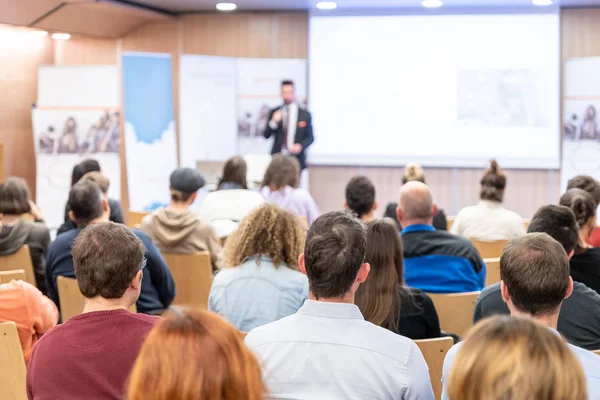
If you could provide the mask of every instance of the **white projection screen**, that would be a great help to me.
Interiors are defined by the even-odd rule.
[[[309,47],[309,108],[312,113],[316,141],[310,150],[310,162],[317,165],[403,165],[414,161],[426,166],[451,167],[481,167],[491,158],[496,158],[504,168],[560,168],[560,34],[558,13],[542,14],[515,14],[335,16],[311,15]]]

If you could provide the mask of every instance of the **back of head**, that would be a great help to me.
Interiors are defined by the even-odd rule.
[[[78,226],[85,226],[95,219],[100,218],[104,212],[104,195],[98,185],[89,181],[85,181],[74,185],[71,189],[69,195],[68,204],[69,208],[73,214],[76,222]]]
[[[545,233],[530,233],[519,238],[509,241],[505,247],[500,258],[500,276],[507,289],[513,304],[519,311],[534,316],[552,315],[557,311],[567,293],[570,282],[570,270],[568,257],[562,245]]]
[[[434,202],[432,194],[428,186],[422,182],[416,181],[411,181],[402,186],[400,193],[400,199],[398,205],[402,213],[402,219],[406,221],[409,220],[413,220],[425,222],[433,218],[434,214]]]
[[[29,203],[30,199],[30,195],[26,181],[22,178],[16,177],[10,177],[5,181],[0,184],[0,214],[18,216],[30,212],[31,208]]]
[[[403,177],[403,184],[413,181],[418,181],[426,184],[424,171],[420,165],[416,164],[407,164],[404,170]]]
[[[561,205],[570,208],[574,213],[578,227],[581,229],[587,224],[595,223],[594,218],[596,214],[596,204],[592,196],[584,190],[575,188],[569,190],[560,198],[559,203]]]
[[[559,335],[529,319],[503,316],[498,316],[484,320],[475,326],[467,337],[454,360],[448,379],[448,396],[450,400],[587,400],[586,379],[584,373],[576,357]]]
[[[398,286],[402,284],[403,278],[403,255],[402,244],[394,220],[388,219],[378,219],[367,222],[367,245],[365,262],[369,263],[371,267],[368,279],[360,286],[356,293],[355,302],[366,320],[394,332],[398,332],[398,318],[400,310],[400,298],[398,294]]]
[[[104,176],[101,172],[94,171],[86,173],[81,179],[80,182],[91,182],[96,184],[104,194],[107,194],[110,186],[110,182],[108,178]]]
[[[481,186],[480,196],[481,200],[487,200],[491,201],[502,202],[506,185],[506,177],[504,173],[500,168],[496,160],[492,160],[489,166],[480,182]]]
[[[97,160],[93,159],[86,159],[75,165],[72,172],[71,186],[73,186],[86,174],[90,172],[101,172],[101,167]]]
[[[195,193],[205,185],[205,181],[199,172],[194,169],[181,167],[183,168],[178,168],[171,173],[170,178],[170,184],[171,200],[175,202],[180,202],[185,203],[189,201]]]
[[[316,219],[310,227],[307,235],[304,253],[306,271],[309,282],[310,291],[317,298],[334,298],[343,296],[351,290],[365,257],[367,241],[367,234],[364,224],[350,213],[345,211],[325,213]]]
[[[183,314],[169,316],[160,322],[151,332],[145,341],[131,373],[127,399],[134,400],[260,400],[265,398],[266,388],[262,380],[260,366],[250,350],[245,346],[237,329],[215,314],[198,310],[187,310]]]
[[[547,205],[540,208],[532,218],[528,228],[528,233],[546,233],[561,244],[568,255],[576,248],[579,239],[578,232],[578,226],[574,214],[570,208],[564,206],[554,205]]]
[[[596,205],[600,204],[600,183],[592,177],[587,175],[578,175],[568,181],[567,190],[573,189],[575,188],[584,190],[590,194],[594,199]]]
[[[262,186],[268,186],[278,190],[285,188],[287,186],[294,188],[298,187],[300,176],[300,166],[298,161],[295,157],[285,156],[280,154],[274,155],[265,173]]]
[[[136,237],[130,229],[123,225],[110,222],[105,222],[91,225],[82,230],[73,243],[72,252],[75,272],[81,293],[87,298],[101,297],[107,299],[121,299],[137,273],[143,268],[144,260],[144,246],[140,239]]]
[[[234,267],[240,265],[245,258],[259,255],[263,255],[271,258],[276,266],[283,262],[290,268],[298,271],[298,258],[304,248],[306,233],[297,217],[288,211],[279,208],[273,204],[265,203],[255,209],[241,221],[237,229],[228,239],[225,246],[222,264],[227,267]]]
[[[357,214],[360,219],[371,212],[375,204],[375,188],[370,179],[365,176],[354,176],[349,182],[346,187],[345,192],[346,202],[349,209]]]
[[[242,157],[238,156],[234,156],[225,163],[223,171],[223,175],[219,184],[219,188],[224,183],[234,183],[240,186],[241,188],[246,189],[248,188],[247,181],[247,166],[246,162]]]

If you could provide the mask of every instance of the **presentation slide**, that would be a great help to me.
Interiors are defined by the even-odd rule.
[[[312,113],[316,141],[310,149],[310,163],[318,165],[404,165],[414,161],[426,166],[453,167],[482,167],[491,158],[496,158],[503,168],[560,168],[560,34],[559,15],[551,14],[447,15],[411,16],[331,16],[311,15],[309,47],[309,109]]]

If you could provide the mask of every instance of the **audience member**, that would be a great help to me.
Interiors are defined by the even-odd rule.
[[[595,248],[590,246],[587,241],[591,233],[596,227],[596,204],[592,196],[587,192],[581,189],[570,189],[560,198],[560,205],[568,207],[573,211],[579,229],[578,242],[575,248],[573,257],[570,262],[572,280],[579,281],[600,294],[600,248]]]
[[[600,295],[580,282],[574,282],[572,295],[564,300],[559,317],[557,329],[571,344],[590,350],[600,349],[600,312]],[[528,229],[528,233],[546,233],[561,244],[570,258],[578,242],[578,229],[573,212],[567,207],[555,205],[548,205],[540,208],[533,217]],[[474,323],[496,314],[510,314],[507,304],[502,299],[500,282],[483,289],[475,305],[474,316]]]
[[[306,233],[298,220],[294,215],[271,204],[264,204],[250,213],[242,222],[239,229],[227,240],[222,263],[223,269],[216,275],[211,288],[209,299],[209,309],[221,315],[243,332],[247,332],[253,329],[297,312],[308,296],[308,282],[306,276],[299,271],[298,258],[304,247]]]
[[[24,179],[10,176],[6,181],[0,184],[0,256],[15,254],[24,244],[29,247],[37,287],[45,294],[46,293],[45,274],[46,252],[50,242],[50,236],[49,231],[44,222],[39,208],[31,201],[27,185]],[[34,222],[27,221],[23,216],[28,213],[34,216]]]
[[[370,267],[365,261],[367,238],[365,226],[348,212],[332,212],[319,217],[309,228],[304,252],[299,259],[300,270],[307,275],[309,282],[309,298],[296,314],[258,328],[250,332],[246,338],[246,342],[262,361],[265,376],[273,398],[316,399],[409,399],[434,400],[427,366],[421,353],[413,341],[365,321],[354,301],[356,291],[367,278]]]
[[[403,185],[412,181],[417,181],[427,184],[424,171],[420,165],[416,164],[409,164],[405,166],[402,181]],[[433,226],[437,229],[447,231],[447,218],[444,209],[438,208],[438,211],[433,218]],[[392,202],[387,205],[384,217],[393,219],[397,223],[399,230],[403,230],[397,218],[396,211],[399,203]]]
[[[247,182],[247,165],[244,159],[239,156],[234,156],[227,161],[224,166],[223,175],[216,191],[210,193],[204,198],[200,212],[201,217],[210,222],[220,238],[226,237],[236,230],[239,222],[254,209],[264,202],[263,197],[257,192],[248,189]]]
[[[591,194],[596,204],[596,209],[600,201],[600,183],[592,177],[587,175],[578,175],[568,181],[567,190],[575,188],[581,189]],[[595,227],[590,236],[587,240],[587,244],[588,243],[594,247],[600,247],[600,227]]]
[[[282,208],[290,211],[301,218],[309,225],[319,216],[320,212],[315,202],[310,193],[305,190],[298,188],[300,177],[300,169],[298,161],[294,157],[278,154],[273,156],[272,160],[265,173],[261,191],[262,195],[267,202],[273,203]]]
[[[163,320],[150,333],[144,343],[132,371],[128,389],[127,400],[261,400],[265,398],[266,388],[262,380],[260,366],[250,350],[244,345],[239,331],[219,317],[206,311],[195,311],[189,310],[180,315],[173,315]]]
[[[441,336],[438,316],[434,305],[429,296],[420,290],[404,286],[402,243],[393,220],[386,219],[368,221],[367,246],[365,262],[369,263],[370,267],[369,279],[360,286],[356,293],[356,304],[366,320],[391,331],[413,339],[423,339],[436,338]]]
[[[432,221],[437,209],[428,186],[421,182],[413,181],[404,185],[401,189],[397,212],[398,219],[403,227],[402,238],[404,247],[405,269],[405,281],[408,286],[432,293],[449,293],[478,291],[484,287],[486,274],[486,267],[477,250],[467,239],[453,235],[445,231],[436,230],[432,225]]]
[[[26,282],[19,280],[13,280],[8,282],[0,281],[0,322],[6,322],[11,321],[16,323],[25,361],[28,362],[30,358],[31,352],[33,346],[41,336],[56,325],[58,321],[58,312],[55,304],[34,286]]]
[[[577,359],[560,337],[542,326],[526,318],[496,317],[482,322],[472,330],[457,355],[448,379],[448,400],[587,400],[585,375]]]
[[[344,207],[351,210],[353,212],[365,223],[374,218],[374,213],[378,206],[378,204],[375,198],[376,193],[374,185],[368,177],[364,176],[355,176],[348,183],[345,190],[345,202]]]
[[[71,248],[76,238],[90,226],[103,222],[108,221],[109,209],[106,197],[95,183],[89,182],[81,182],[72,187],[69,196],[70,217],[77,223],[78,228],[59,235],[49,248],[46,274],[49,297],[58,305],[59,300],[56,280],[58,276],[75,278],[74,262]],[[159,314],[169,307],[175,295],[175,288],[173,279],[169,270],[156,246],[146,234],[138,230],[132,230],[133,234],[141,240],[145,248],[145,256],[147,260],[147,266],[143,272],[144,277],[141,287],[141,293],[137,302],[137,310],[141,313]]]
[[[71,188],[85,175],[91,172],[97,172],[101,173],[101,167],[97,160],[93,159],[86,159],[73,167],[71,179]],[[108,202],[110,210],[109,220],[118,223],[124,223],[124,219],[122,209],[119,201],[109,197]],[[65,207],[65,212],[64,223],[58,228],[57,235],[61,234],[69,230],[77,228],[77,224],[73,220],[69,218],[69,211],[70,211],[68,203]]]
[[[222,248],[214,230],[210,224],[189,208],[197,197],[197,191],[204,186],[205,182],[201,175],[196,170],[189,168],[178,168],[170,175],[170,183],[171,201],[166,208],[160,208],[142,219],[141,229],[149,235],[162,252],[191,254],[200,251],[210,251],[213,267],[216,267]]]
[[[456,217],[451,229],[451,233],[471,239],[487,242],[502,240],[509,240],[524,235],[525,231],[524,221],[517,213],[505,209],[502,204],[506,185],[506,177],[504,173],[499,167],[496,161],[492,159],[490,167],[485,173],[481,181],[480,202],[476,205],[467,207],[461,210]]]
[[[569,274],[569,262],[568,257],[562,245],[545,233],[529,233],[524,236],[510,241],[504,249],[500,259],[501,291],[503,299],[507,304],[512,316],[527,316],[546,326],[557,334],[556,330],[563,300],[571,295],[573,288],[573,282]],[[569,344],[569,347],[578,359],[582,366],[587,379],[587,389],[591,399],[600,399],[600,357],[588,351]],[[448,351],[444,364],[442,382],[447,390],[449,372],[462,344],[461,342]]]
[[[132,314],[128,310],[137,300],[142,289],[143,270],[146,264],[144,243],[125,226],[109,222],[90,225],[79,234],[73,243],[72,258],[79,288],[85,299],[84,311],[81,315],[75,316],[43,336],[34,348],[27,375],[27,393],[29,399],[74,399],[123,399],[125,384],[145,337],[160,318],[138,314]],[[75,184],[72,191],[78,192],[80,184],[95,187],[90,183]],[[70,201],[71,211],[78,212],[78,206]]]

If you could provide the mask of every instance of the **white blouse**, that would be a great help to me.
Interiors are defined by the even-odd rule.
[[[471,239],[488,242],[500,240],[509,240],[524,235],[526,232],[523,220],[520,215],[512,211],[505,209],[500,202],[482,200],[476,205],[467,207],[461,210],[456,217],[451,229],[451,233]]]

